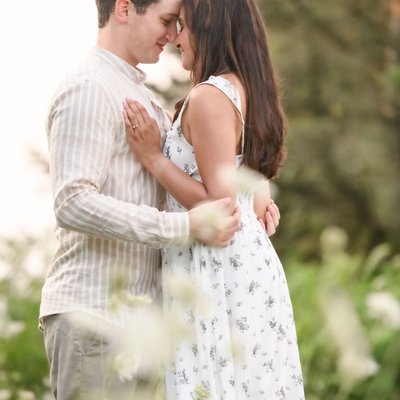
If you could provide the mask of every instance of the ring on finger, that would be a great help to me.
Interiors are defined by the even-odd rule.
[[[134,124],[136,125],[132,125],[132,129],[134,130],[139,127],[140,124],[138,123]]]

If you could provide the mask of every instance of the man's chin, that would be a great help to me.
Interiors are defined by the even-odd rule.
[[[153,57],[152,57],[145,60],[140,63],[142,64],[154,64],[158,62],[160,58],[160,55],[158,55]]]

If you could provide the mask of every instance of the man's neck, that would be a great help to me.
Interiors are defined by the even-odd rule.
[[[135,60],[130,59],[127,55],[125,50],[121,43],[124,41],[116,39],[116,35],[112,35],[110,31],[106,28],[99,29],[97,39],[96,46],[100,48],[104,49],[114,54],[122,59],[128,63],[132,66],[136,68],[138,64]]]

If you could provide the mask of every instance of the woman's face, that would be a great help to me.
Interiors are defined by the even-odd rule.
[[[192,71],[195,57],[194,50],[193,46],[191,42],[191,33],[186,25],[184,9],[182,8],[180,12],[177,24],[178,31],[178,35],[174,43],[175,46],[181,51],[182,61],[182,65],[185,70]]]

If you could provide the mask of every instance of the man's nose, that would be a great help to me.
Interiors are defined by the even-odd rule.
[[[176,25],[175,24],[171,24],[168,28],[166,37],[171,44],[175,44],[174,43],[176,39],[178,34]]]

